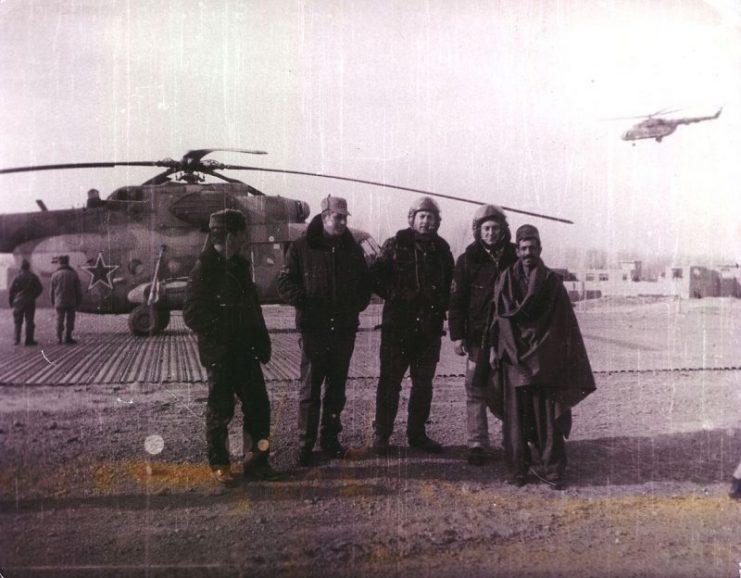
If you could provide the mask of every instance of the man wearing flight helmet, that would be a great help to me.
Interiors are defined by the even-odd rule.
[[[408,213],[409,228],[401,230],[385,242],[380,255],[372,267],[375,290],[385,301],[382,317],[382,330],[380,354],[380,373],[376,401],[374,448],[379,455],[387,452],[397,413],[402,380],[408,367],[412,382],[408,411],[407,438],[410,446],[434,453],[441,453],[442,445],[427,436],[426,423],[429,417],[433,392],[432,384],[439,355],[444,318],[448,305],[454,262],[448,243],[436,233],[440,224],[440,208],[430,197],[421,197],[412,204]]]
[[[517,260],[515,247],[511,240],[511,233],[503,210],[495,205],[483,205],[476,210],[473,219],[474,240],[457,260],[451,291],[449,317],[449,330],[456,354],[463,356],[468,355],[466,378],[465,383],[468,456],[468,462],[473,465],[483,465],[486,460],[486,451],[489,446],[489,438],[487,414],[487,388],[472,386],[477,358],[486,326],[496,281],[500,274]]]
[[[251,274],[251,265],[239,252],[246,239],[246,221],[241,211],[228,209],[211,214],[209,222],[209,235],[206,245],[190,276],[183,314],[186,325],[197,334],[200,363],[207,369],[209,390],[206,413],[206,433],[208,458],[215,480],[225,484],[233,482],[228,445],[228,426],[233,416],[236,395],[243,405],[244,475],[247,479],[270,480],[277,475],[268,463],[270,424],[270,405],[260,363],[267,363],[271,356],[271,344]]]

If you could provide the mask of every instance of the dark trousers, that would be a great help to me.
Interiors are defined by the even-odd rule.
[[[425,425],[429,417],[433,393],[433,380],[440,352],[441,338],[439,334],[430,335],[419,332],[400,335],[391,330],[384,328],[382,332],[380,355],[380,376],[378,384],[376,400],[375,432],[377,436],[387,439],[391,436],[398,409],[401,385],[405,372],[409,368],[412,384],[408,408],[407,438],[411,439],[418,438],[425,435]]]
[[[346,403],[346,382],[355,342],[356,330],[350,329],[324,333],[312,332],[302,332],[300,341],[301,357],[298,425],[301,448],[311,448],[316,444],[321,412],[321,444],[332,443],[342,430],[341,413]],[[325,384],[323,397],[321,384]]]
[[[527,386],[516,387],[517,377],[517,369],[506,363],[503,369],[505,418],[503,423],[505,449],[512,468],[515,474],[526,474],[530,466],[536,468],[539,474],[551,480],[559,480],[563,475],[567,462],[565,439],[556,421],[556,402],[547,398],[539,388]],[[570,419],[569,411],[563,418]]]
[[[228,426],[234,414],[236,396],[242,404],[244,451],[245,457],[252,451],[257,452],[258,441],[269,438],[270,428],[270,404],[260,364],[256,359],[238,359],[229,361],[207,368],[209,390],[206,413],[206,431],[208,460],[211,466],[230,464],[228,445]]]
[[[56,324],[56,330],[58,341],[62,341],[63,335],[65,340],[71,340],[75,324],[76,310],[72,307],[66,307],[64,308],[56,308],[57,319]]]
[[[13,312],[14,326],[15,334],[14,332],[15,343],[20,343],[22,330],[22,325],[25,319],[26,329],[26,333],[25,344],[31,344],[34,340],[35,325],[34,321],[35,313],[35,302],[21,307],[14,307]]]

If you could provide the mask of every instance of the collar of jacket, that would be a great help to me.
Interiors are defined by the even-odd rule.
[[[409,228],[398,231],[395,236],[397,244],[410,247],[413,247],[419,239],[415,239],[414,231],[410,226]],[[432,245],[437,249],[442,251],[449,250],[449,246],[447,242],[436,233],[431,234],[426,242]]]
[[[501,243],[493,247],[490,251],[486,249],[481,241],[475,241],[467,246],[465,250],[466,257],[470,262],[477,263],[494,261],[498,263],[508,250],[510,243]],[[514,257],[514,246],[512,245],[512,254]]]
[[[315,249],[321,249],[325,250],[329,248],[330,244],[323,233],[323,226],[321,213],[313,217],[308,226],[306,232],[307,242],[310,248]],[[348,227],[337,241],[337,247],[347,247],[356,243]]]
[[[236,254],[228,261],[218,252],[215,249],[212,244],[208,244],[207,248],[204,249],[199,258],[203,265],[207,267],[224,266],[230,263],[235,263],[243,262],[249,264],[248,260],[240,254]]]

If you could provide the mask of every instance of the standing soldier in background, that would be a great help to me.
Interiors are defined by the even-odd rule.
[[[433,392],[433,380],[439,356],[444,317],[448,306],[454,263],[448,243],[436,233],[440,225],[440,208],[430,197],[421,197],[412,204],[408,213],[409,228],[399,231],[384,243],[381,253],[372,268],[376,292],[385,300],[383,311],[380,356],[380,374],[376,399],[375,432],[373,445],[376,452],[382,455],[388,452],[389,443],[398,409],[401,385],[405,372],[409,367],[412,383],[408,411],[407,437],[409,446],[433,453],[441,453],[442,445],[427,436],[426,423],[429,417]]]
[[[330,196],[321,201],[321,214],[314,217],[306,230],[306,234],[293,242],[286,255],[286,264],[278,279],[278,290],[282,300],[296,308],[296,325],[301,334],[301,383],[298,420],[300,446],[298,460],[300,466],[310,466],[321,418],[320,448],[329,458],[343,458],[347,452],[337,437],[342,430],[341,414],[346,402],[346,381],[359,323],[359,313],[367,307],[371,293],[371,282],[363,251],[347,228],[348,209],[346,199]],[[321,396],[323,382],[325,386],[323,401]]]
[[[737,466],[734,472],[732,479],[729,495],[730,498],[736,500],[741,500],[741,461]]]
[[[572,420],[571,409],[596,388],[584,344],[570,299],[560,277],[544,265],[540,257],[542,249],[538,230],[533,225],[524,225],[516,230],[517,263],[501,274],[496,286],[493,307],[494,318],[487,337],[494,354],[490,356],[488,347],[482,349],[477,366],[482,369],[487,368],[487,361],[493,358],[495,382],[492,411],[503,420],[505,450],[513,471],[513,483],[518,486],[526,485],[528,471],[557,490],[564,487],[563,477],[567,461],[565,440],[570,434]],[[486,372],[476,371],[476,385],[482,386],[480,379]]]
[[[271,344],[251,274],[251,265],[239,252],[246,239],[246,221],[241,211],[228,209],[211,214],[209,221],[209,238],[191,274],[183,313],[185,324],[197,334],[200,362],[207,370],[209,390],[206,413],[206,432],[208,459],[214,479],[227,485],[233,481],[228,445],[228,426],[234,414],[235,394],[242,403],[243,425],[244,477],[248,479],[271,480],[278,476],[269,464],[270,404],[260,363],[267,363],[271,356]]]
[[[75,326],[76,310],[81,305],[83,297],[80,280],[77,274],[69,265],[69,256],[63,255],[58,258],[59,267],[52,275],[50,284],[51,288],[51,302],[56,310],[56,331],[58,343],[73,344],[78,343],[72,336]]]
[[[495,284],[501,272],[516,262],[517,258],[509,227],[503,209],[493,205],[484,205],[476,210],[473,220],[474,241],[457,260],[451,292],[449,318],[450,337],[456,354],[461,356],[468,355],[465,385],[466,390],[468,462],[473,465],[484,465],[489,445],[487,389],[473,385],[476,362],[489,315],[490,306],[494,293]]]
[[[26,324],[25,341],[25,346],[34,346],[39,344],[34,340],[35,323],[34,323],[36,300],[44,290],[37,275],[30,271],[30,263],[24,258],[21,264],[21,270],[13,281],[9,290],[9,304],[13,311],[14,327],[14,345],[20,345],[23,320]]]

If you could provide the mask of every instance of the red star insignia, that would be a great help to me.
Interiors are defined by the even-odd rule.
[[[89,282],[88,290],[92,289],[97,283],[101,283],[112,290],[113,286],[111,276],[115,270],[120,267],[117,265],[106,265],[103,259],[102,253],[99,252],[95,264],[91,265],[82,265],[81,268],[91,275],[90,284]]]

